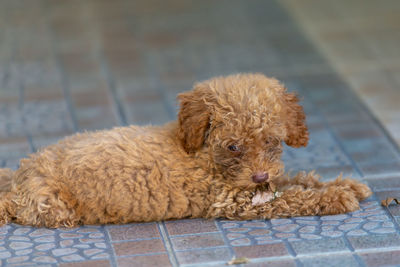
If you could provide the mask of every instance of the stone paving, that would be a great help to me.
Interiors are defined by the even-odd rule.
[[[323,237],[362,236],[370,234],[395,233],[396,229],[387,213],[376,201],[369,201],[363,203],[360,210],[352,213],[332,216],[314,217],[301,217],[286,219],[275,219],[268,221],[246,222],[217,221],[221,226],[224,234],[232,246],[251,245],[273,243],[286,240],[291,242],[295,241],[323,239]]]
[[[234,257],[247,257],[251,261],[246,266],[400,266],[400,206],[381,207],[379,201],[390,196],[400,196],[400,149],[379,122],[308,38],[279,1],[208,1],[190,2],[178,0],[167,1],[90,0],[86,1],[4,0],[0,2],[0,136],[0,167],[17,168],[20,158],[77,131],[101,129],[130,124],[163,123],[176,117],[176,94],[190,88],[194,81],[235,72],[261,72],[281,79],[290,90],[297,91],[302,96],[311,136],[309,147],[301,149],[286,148],[283,157],[288,171],[316,170],[326,181],[344,173],[369,184],[374,192],[373,196],[362,203],[359,211],[342,215],[268,220],[264,221],[186,220],[121,225],[87,226],[71,229],[53,229],[35,228],[11,224],[0,228],[0,259],[2,265],[21,266],[223,266]]]
[[[335,68],[341,76],[358,94],[391,135],[396,142],[400,145],[400,111],[397,107],[400,100],[400,95],[398,91],[400,84],[400,49],[400,36],[399,32],[400,26],[398,12],[400,5],[400,1],[393,1],[383,4],[378,1],[360,1],[356,0],[348,1],[331,1],[309,0],[304,1],[290,0],[282,0],[282,3],[296,20],[298,24],[323,54]]]
[[[6,236],[5,242],[1,248],[1,252],[0,256],[2,259],[7,258],[7,263],[12,263],[14,264],[30,262],[39,264],[48,263],[55,263],[65,261],[77,261],[99,259],[105,259],[110,258],[109,250],[110,246],[107,242],[104,227],[97,226],[85,227],[74,229],[63,229],[59,230],[27,227],[22,227],[12,224],[2,227],[1,236]]]

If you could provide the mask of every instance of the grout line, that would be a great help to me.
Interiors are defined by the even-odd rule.
[[[393,224],[396,231],[396,233],[400,233],[400,226],[396,219],[396,217],[390,212],[389,207],[382,207],[384,211],[385,211],[387,216],[391,219],[391,221]]]
[[[321,49],[322,45],[317,43],[319,42],[313,38],[311,33],[305,26],[300,23],[298,23],[299,26],[295,28],[303,35],[310,45],[319,55],[326,65],[332,69],[332,73],[336,75],[346,86],[346,91],[350,93],[350,96],[357,100],[356,103],[373,122],[381,131],[386,138],[392,146],[396,151],[399,157],[400,155],[400,144],[397,143],[382,123],[367,104],[360,96],[351,85],[346,78],[342,76],[338,67],[330,61],[323,49]],[[299,22],[301,20],[296,14],[291,11],[289,7],[285,4],[279,5],[286,11],[285,13],[292,19],[293,23]]]
[[[301,27],[297,27],[298,32],[302,34],[311,47],[317,52],[326,65],[332,69],[331,73],[333,73],[345,86],[346,91],[350,97],[354,99],[353,104],[361,108],[361,109],[380,131],[386,139],[390,143],[392,148],[396,151],[398,156],[400,155],[400,145],[394,140],[390,134],[379,120],[360,97],[354,89],[348,82],[340,73],[336,67],[331,62],[326,56],[326,55],[320,48],[314,39],[310,37],[310,33],[303,27],[299,26]],[[331,127],[329,127],[330,132],[332,132],[334,138],[338,141],[340,147],[345,153],[351,161],[353,166],[359,174],[363,177],[363,172],[359,169],[358,165],[347,152],[344,147],[340,141],[332,131]],[[287,12],[288,16],[292,18],[293,22],[299,21],[299,19],[292,13],[288,7],[283,4],[282,7]],[[330,126],[330,124],[324,124]]]
[[[372,109],[372,105],[370,108],[367,104],[359,95],[356,90],[352,87],[350,83],[346,81],[347,80],[343,78],[343,79],[348,86],[351,92],[358,98],[360,103],[359,102],[360,107],[375,124],[380,128],[383,133],[383,135],[387,138],[389,142],[397,153],[399,157],[400,155],[400,144],[398,144],[383,124],[378,118],[375,114]],[[364,38],[362,34],[359,34],[359,37],[364,40],[365,40],[368,45],[368,41]],[[373,48],[370,50],[374,50]],[[375,51],[375,55],[376,57],[376,53]],[[336,70],[335,66],[334,69]]]
[[[345,79],[343,79],[343,80],[347,86],[349,92],[358,100],[356,104],[358,105],[367,116],[377,127],[381,132],[386,139],[397,154],[398,158],[400,158],[400,144],[397,144],[397,143],[380,120],[376,117],[371,109],[364,102],[358,95],[351,85],[347,83]]]
[[[179,266],[176,255],[175,255],[171,240],[170,239],[167,232],[164,222],[163,221],[161,222],[157,222],[157,225],[163,242],[172,266],[175,267]]]
[[[27,129],[26,137],[28,141],[29,146],[30,146],[31,153],[35,153],[37,150],[37,149],[34,144],[33,141],[32,135],[30,134],[28,130]]]
[[[355,252],[343,251],[332,251],[324,253],[315,253],[307,255],[301,255],[300,257],[306,258],[320,256],[327,256],[332,254],[335,255],[345,254],[349,253],[350,254],[361,253],[380,252],[386,252],[397,251],[400,249],[397,247],[386,247],[382,248],[378,247],[376,247],[372,248],[360,249],[353,251]]]
[[[211,234],[222,233],[219,231],[215,231],[211,232],[206,232],[192,233],[184,234],[170,235],[170,236],[172,239],[178,237],[192,236],[196,236],[206,234]]]
[[[20,73],[19,69],[17,69],[18,71],[18,88],[19,94],[18,99],[19,119],[21,120],[22,126],[23,131],[29,145],[31,153],[33,153],[36,151],[35,146],[34,146],[32,137],[29,130],[27,126],[27,121],[25,117],[24,111],[25,97],[25,89],[23,77],[25,76]]]
[[[365,180],[374,180],[378,179],[393,178],[400,177],[400,172],[388,172],[390,173],[375,174],[371,174],[362,178]]]
[[[79,132],[79,125],[76,113],[74,109],[71,97],[69,90],[70,85],[63,65],[61,59],[57,53],[55,45],[56,41],[55,35],[48,16],[49,12],[43,12],[44,24],[46,27],[49,37],[51,40],[51,53],[54,58],[55,65],[58,72],[60,76],[60,81],[65,102],[69,113],[71,117],[72,125],[75,132]],[[45,6],[43,3],[40,9],[45,10]]]
[[[168,101],[168,98],[166,93],[164,92],[167,90],[163,90],[162,84],[160,82],[160,75],[158,70],[157,65],[154,61],[154,56],[150,55],[147,60],[147,67],[152,70],[153,74],[154,75],[150,78],[150,82],[154,83],[155,87],[157,91],[160,95],[162,100],[162,103],[168,115],[169,119],[173,120],[176,116],[175,115],[175,107],[171,105]]]
[[[16,64],[15,71],[16,69],[18,80],[17,78],[18,84],[18,102],[19,120],[20,120],[23,127],[23,131],[26,138],[31,151],[32,152],[30,153],[35,152],[35,147],[34,147],[32,138],[26,126],[26,121],[25,117],[23,113],[24,99],[24,93],[25,89],[24,85],[23,80],[22,80],[24,76],[20,74],[20,68],[17,68],[18,64]],[[8,67],[8,72],[11,71],[12,63],[12,62],[16,63],[16,55],[17,43],[15,37],[14,37],[12,41],[13,46],[12,51],[10,58],[10,59],[7,65]],[[3,82],[8,76],[5,75],[4,78]]]
[[[323,125],[324,125],[328,132],[336,143],[337,145],[349,161],[355,172],[363,179],[364,175],[356,163],[351,156],[347,151],[341,141],[337,136],[333,130],[333,127],[328,123],[326,118],[325,116],[319,107],[314,104],[313,101],[310,101],[310,104],[315,111],[317,111],[316,114],[320,119]],[[304,87],[299,85],[299,86],[301,90],[307,97],[307,98],[312,99],[311,95],[310,94],[307,89],[304,89]]]
[[[301,254],[297,255],[296,259],[302,259],[313,258],[329,256],[352,255],[355,255],[361,253],[387,252],[398,251],[398,247],[389,247],[381,248],[376,248],[360,249],[352,252],[347,250],[334,251],[320,252],[308,254]],[[266,261],[273,261],[292,260],[293,258],[292,256],[288,255],[285,256],[273,257],[258,258],[254,258],[250,259],[252,264],[253,263],[254,263]]]
[[[148,73],[153,73],[151,77],[149,78],[148,79],[149,83],[154,83],[156,91],[158,92],[161,97],[162,103],[165,110],[170,121],[176,119],[176,115],[175,114],[176,108],[174,105],[170,105],[170,103],[168,103],[168,99],[167,95],[163,89],[162,85],[160,82],[160,78],[159,64],[157,64],[154,60],[154,55],[151,53],[146,53],[145,62],[144,66],[148,71]],[[139,42],[141,41],[143,40],[139,40]]]
[[[351,252],[354,252],[355,250],[351,244],[347,237],[347,235],[343,235],[343,238],[342,238],[344,242]]]
[[[228,248],[231,254],[231,257],[235,257],[237,256],[234,250],[232,245],[231,245],[229,241],[225,235],[222,228],[219,224],[217,220],[214,220],[214,225],[215,223],[217,230],[218,228],[218,231],[221,235],[225,244]]]
[[[140,256],[147,256],[164,255],[168,255],[167,252],[154,252],[150,253],[143,253],[135,254],[123,255],[117,257],[119,258],[128,258]]]
[[[215,261],[211,262],[202,262],[190,264],[183,264],[179,266],[186,267],[195,267],[218,266],[228,266],[227,263],[227,261]],[[238,266],[247,266],[242,264]],[[237,266],[239,265],[234,265]]]
[[[381,189],[383,188],[377,189],[373,189],[373,192],[376,193],[381,192],[392,191],[396,191],[400,190],[400,187],[393,187],[391,188],[385,188]]]
[[[365,266],[365,265],[362,260],[360,256],[359,255],[355,253],[355,250],[351,243],[348,239],[347,235],[343,235],[343,238],[342,238],[345,244],[351,252],[353,255],[353,257],[355,260],[359,265],[360,266]]]
[[[58,55],[55,55],[55,60],[57,69],[60,74],[61,82],[62,89],[66,104],[68,110],[70,114],[73,127],[73,128],[75,132],[79,131],[79,125],[77,117],[72,101],[69,89],[69,84],[67,76],[63,65]],[[54,53],[56,53],[55,50]]]
[[[106,227],[109,228],[122,228],[120,227],[124,228],[140,225],[150,225],[154,224],[155,226],[156,222],[145,222],[135,223],[119,224],[107,224]]]
[[[106,60],[103,55],[98,55],[98,57],[97,57],[100,62],[101,70],[102,73],[106,78],[107,83],[109,92],[113,101],[113,106],[120,125],[124,126],[128,125],[127,117],[126,114],[123,103],[122,103],[117,89],[116,82],[113,76]]]
[[[110,234],[107,228],[103,226],[102,227],[102,228],[105,232],[105,243],[109,245],[110,247],[110,259],[111,266],[118,266],[116,259],[116,256],[113,244],[112,245]]]
[[[354,253],[353,252],[353,257],[355,260],[359,265],[360,266],[366,266],[366,265],[362,259],[358,254]]]
[[[297,257],[297,254],[290,243],[286,238],[284,241],[283,239],[283,243],[284,243],[286,248],[287,248],[289,255],[291,255],[293,257]]]
[[[304,265],[300,260],[296,258],[295,260],[294,260],[297,267],[303,267]]]
[[[134,239],[118,240],[113,240],[109,242],[117,244],[121,243],[134,242],[144,241],[151,240],[156,240],[161,238],[159,237],[154,237],[152,238],[142,238]]]
[[[218,246],[202,247],[193,248],[181,249],[175,249],[174,252],[184,252],[197,251],[201,251],[212,250],[224,248],[229,248],[229,246],[225,245],[220,245],[222,246]]]

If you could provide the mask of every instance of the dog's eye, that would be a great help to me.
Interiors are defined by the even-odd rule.
[[[228,145],[228,149],[233,152],[240,152],[240,150],[238,146],[234,145],[230,145],[229,147]]]
[[[279,139],[269,139],[265,141],[266,145],[276,145],[274,146],[279,145],[280,141]]]

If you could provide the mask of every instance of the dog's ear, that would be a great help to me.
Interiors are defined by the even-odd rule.
[[[210,121],[211,111],[208,104],[212,96],[211,91],[207,85],[202,83],[196,85],[192,91],[185,92],[178,95],[178,99],[180,103],[180,108],[178,116],[179,123],[178,136],[186,152],[190,153],[196,151],[204,144],[206,132],[209,126]]]
[[[286,115],[286,121],[287,135],[285,139],[285,143],[290,146],[295,147],[307,146],[308,141],[309,137],[308,129],[305,120],[305,114],[302,107],[298,104],[299,100],[295,93],[290,93],[284,92],[285,111]]]

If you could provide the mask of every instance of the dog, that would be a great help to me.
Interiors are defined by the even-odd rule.
[[[21,160],[18,170],[0,169],[0,225],[12,222],[24,225],[51,227],[74,227],[81,224],[97,224],[143,222],[185,218],[224,218],[240,220],[276,218],[298,216],[337,214],[359,210],[359,201],[371,196],[371,189],[355,180],[338,178],[330,182],[320,182],[316,173],[300,173],[291,178],[284,173],[284,166],[281,160],[283,142],[292,147],[307,146],[309,136],[304,113],[296,94],[289,92],[278,80],[259,74],[237,74],[224,77],[218,77],[195,84],[193,90],[178,94],[180,105],[178,120],[161,126],[129,126],[100,131],[79,133],[64,139]]]

